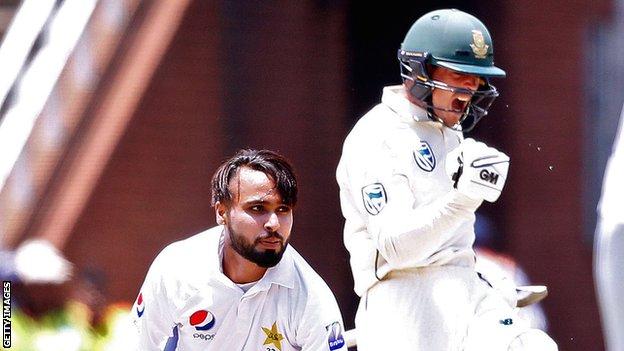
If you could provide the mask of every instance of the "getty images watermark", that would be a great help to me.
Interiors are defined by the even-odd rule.
[[[2,309],[3,331],[3,340],[2,342],[3,348],[11,348],[11,281],[3,281]]]

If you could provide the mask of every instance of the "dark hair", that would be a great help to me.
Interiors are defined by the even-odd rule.
[[[297,183],[295,174],[291,165],[284,157],[272,151],[268,150],[241,149],[235,155],[224,162],[217,170],[214,174],[212,180],[212,204],[213,206],[218,202],[229,204],[232,199],[232,194],[229,187],[229,182],[241,167],[247,167],[254,170],[263,172],[271,178],[275,183],[277,189],[285,204],[291,206],[295,206],[297,201]]]

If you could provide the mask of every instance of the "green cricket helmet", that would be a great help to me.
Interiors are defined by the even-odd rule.
[[[499,95],[495,87],[488,82],[491,77],[505,77],[505,72],[494,65],[492,40],[488,30],[480,20],[471,15],[456,9],[444,9],[430,12],[422,16],[412,25],[405,38],[398,53],[403,81],[409,80],[414,83],[409,92],[415,98],[420,101],[427,110],[430,118],[439,121],[434,110],[445,110],[433,106],[431,102],[431,94],[435,88],[461,93],[468,93],[472,95],[470,103],[466,105],[462,111],[451,111],[462,113],[459,123],[452,129],[467,131],[471,130],[481,118],[485,116],[494,99]],[[477,91],[471,91],[463,88],[450,86],[441,82],[430,79],[427,69],[428,65],[443,67],[460,73],[473,75],[481,77],[482,83]]]

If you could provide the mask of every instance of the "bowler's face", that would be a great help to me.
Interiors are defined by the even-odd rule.
[[[472,97],[472,93],[466,92],[457,92],[436,88],[432,91],[432,103],[435,108],[434,112],[439,119],[448,127],[452,127],[459,123],[461,117]],[[466,89],[472,91],[476,91],[480,83],[481,79],[477,76],[459,73],[442,67],[435,67],[430,77],[434,80],[442,82],[451,87]]]
[[[274,180],[262,172],[243,167],[238,172],[230,181],[229,188],[232,194],[232,200],[224,218],[227,230],[226,241],[234,250],[247,259],[263,267],[271,267],[278,263],[288,243],[293,221],[292,208],[284,203],[281,196],[275,186]]]

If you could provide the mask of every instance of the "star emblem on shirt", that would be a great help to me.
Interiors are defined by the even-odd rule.
[[[277,328],[276,322],[274,322],[271,328],[271,329],[264,327],[262,327],[263,332],[266,334],[266,338],[263,344],[263,345],[267,345],[272,344],[279,350],[281,351],[281,342],[284,338],[284,336],[280,333],[279,332]]]

